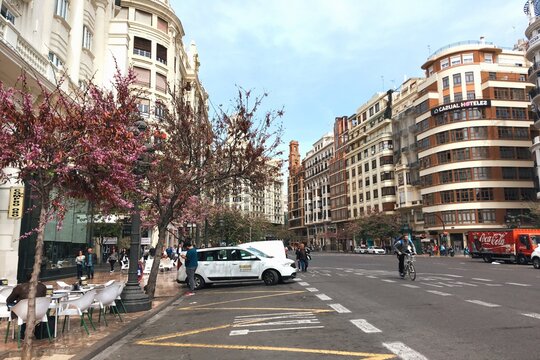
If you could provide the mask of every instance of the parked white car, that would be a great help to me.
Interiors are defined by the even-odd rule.
[[[385,250],[379,247],[373,246],[369,246],[367,250],[367,253],[370,254],[385,254]]]
[[[367,252],[367,247],[363,246],[358,246],[354,248],[354,252],[358,254],[366,254]]]
[[[537,247],[533,252],[531,255],[531,261],[535,269],[540,269],[540,247]]]
[[[263,281],[267,285],[273,285],[287,280],[292,279],[296,276],[296,267],[294,261],[283,257],[274,257],[263,252],[254,247],[249,246],[249,243],[238,246],[217,247],[201,249],[197,249],[198,261],[198,266],[195,275],[195,289],[203,288],[206,284],[219,283],[227,283],[251,281]],[[186,282],[187,277],[184,264],[178,269],[177,278],[177,282]],[[283,252],[284,250],[283,245],[280,245]]]

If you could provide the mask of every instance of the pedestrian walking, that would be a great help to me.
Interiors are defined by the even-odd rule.
[[[75,260],[77,268],[77,279],[81,279],[82,275],[83,275],[83,271],[85,260],[85,255],[84,255],[82,250],[81,249],[78,253],[78,255]]]
[[[189,296],[196,294],[194,293],[195,287],[195,273],[198,266],[197,249],[193,245],[190,240],[186,240],[185,244],[187,251],[185,255],[181,255],[185,262],[186,271],[188,282],[188,284],[190,291],[184,295]]]
[[[108,261],[110,265],[110,273],[113,273],[114,271],[114,266],[115,264],[118,260],[118,255],[115,248],[113,247],[111,252],[108,258]]]
[[[306,272],[307,271],[308,263],[308,254],[306,250],[305,245],[304,243],[300,243],[297,252],[296,250],[296,255],[298,262],[300,271],[302,272]]]

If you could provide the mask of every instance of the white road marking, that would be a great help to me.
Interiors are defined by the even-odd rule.
[[[428,360],[426,357],[419,353],[408,347],[404,344],[400,342],[393,342],[389,343],[383,343],[383,346],[404,360]]]
[[[304,286],[309,286],[310,284],[306,282],[299,282],[299,285]]]
[[[340,304],[327,304],[332,308],[337,312],[340,313],[351,313],[351,311]]]
[[[536,313],[522,313],[522,315],[533,318],[538,319],[540,319],[540,314]]]
[[[289,317],[310,317],[315,315],[311,312],[288,312],[284,313],[278,313],[262,314],[246,315],[236,316],[235,319],[244,318],[252,318],[248,320],[253,322],[254,318],[256,319],[269,318],[273,318],[284,317],[285,314]]]
[[[318,289],[316,288],[306,288],[307,291],[312,292],[318,292]]]
[[[249,333],[261,332],[280,331],[304,329],[324,328],[324,326],[314,326],[310,327],[292,327],[286,328],[266,329],[252,330],[246,329],[238,330],[234,330],[230,332],[229,336],[247,335]]]
[[[472,280],[480,281],[484,281],[489,282],[493,281],[493,280],[481,278],[472,278]]]
[[[368,278],[375,279],[379,278],[378,277],[370,275],[371,276],[365,276]]]
[[[390,283],[395,283],[396,281],[395,280],[383,279],[382,280],[382,281]]]
[[[500,307],[500,305],[489,303],[478,300],[465,300],[468,302],[487,307]]]
[[[427,292],[438,295],[443,296],[452,296],[452,294],[447,293],[434,290],[426,290]]]
[[[432,284],[423,282],[421,283],[424,285],[440,288],[443,288],[443,286],[439,285]]]
[[[350,320],[352,324],[353,324],[361,330],[366,333],[378,333],[382,332],[381,330],[375,327],[369,323],[364,319],[357,319],[353,320]]]
[[[532,285],[528,284],[517,283],[511,282],[507,282],[506,284],[510,285],[521,286],[525,287],[529,287]]]
[[[321,300],[325,301],[332,300],[331,298],[324,294],[316,294],[317,297]]]
[[[500,287],[504,285],[500,284],[485,284],[486,286],[495,287]]]
[[[402,286],[410,288],[414,288],[415,289],[419,288],[419,286],[408,284],[402,284]]]
[[[458,275],[444,274],[444,276],[446,276],[458,278],[463,278],[463,276]]]
[[[473,287],[477,287],[479,285],[473,284],[472,284],[464,282],[456,282],[456,284],[460,285],[464,285]]]
[[[303,280],[300,278],[294,278],[296,279],[292,279],[297,282],[299,282]]]

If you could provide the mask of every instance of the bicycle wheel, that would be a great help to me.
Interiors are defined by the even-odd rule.
[[[409,277],[413,282],[416,278],[416,273],[415,268],[413,264],[414,263],[410,263],[408,267],[408,273]]]

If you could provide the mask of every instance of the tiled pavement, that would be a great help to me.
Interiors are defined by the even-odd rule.
[[[35,358],[61,360],[81,358],[81,354],[88,353],[88,350],[96,347],[113,336],[125,331],[134,326],[137,322],[142,320],[143,315],[149,316],[149,311],[121,314],[123,322],[107,313],[108,327],[102,321],[98,325],[97,314],[94,314],[95,331],[89,326],[90,335],[87,335],[83,327],[80,327],[77,317],[72,317],[70,331],[61,332],[62,320],[59,320],[58,335],[50,344],[47,339],[39,340],[34,340]],[[152,311],[165,303],[177,298],[183,292],[180,285],[176,283],[176,271],[159,272],[156,290],[156,295],[152,304]],[[5,322],[0,322],[0,359],[16,360],[20,358],[16,340],[10,339],[4,344],[5,331],[7,326]],[[118,271],[111,273],[107,272],[96,272],[93,282],[97,284],[104,283],[112,279],[119,281],[127,282],[127,274],[123,274]],[[76,277],[64,279],[59,279],[69,284],[76,283]],[[57,288],[56,281],[44,282]]]

